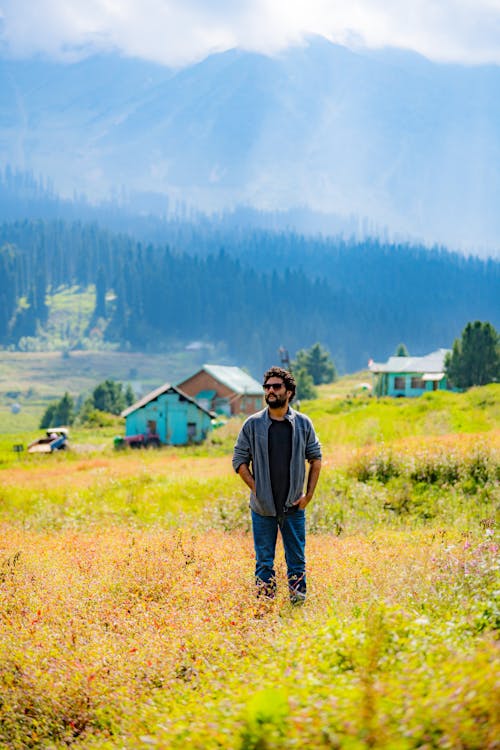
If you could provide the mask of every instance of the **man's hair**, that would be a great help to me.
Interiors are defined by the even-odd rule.
[[[292,394],[289,401],[292,401],[295,395],[296,391],[296,382],[291,372],[288,371],[283,368],[277,366],[273,366],[265,372],[263,380],[264,384],[272,377],[277,377],[283,380],[286,390],[291,392]]]

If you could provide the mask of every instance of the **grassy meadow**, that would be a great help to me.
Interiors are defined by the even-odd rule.
[[[272,603],[254,599],[253,552],[245,488],[230,467],[231,448],[241,423],[237,418],[214,432],[204,446],[143,451],[113,451],[111,438],[121,430],[120,423],[99,431],[73,430],[69,452],[42,456],[13,453],[12,444],[26,442],[27,432],[10,427],[0,435],[0,747],[19,750],[26,748],[181,748],[243,750],[278,750],[288,748],[409,750],[439,748],[494,750],[500,735],[500,600],[498,523],[500,468],[500,386],[494,385],[461,394],[433,393],[419,399],[375,400],[356,387],[366,374],[320,388],[320,398],[300,407],[313,418],[324,448],[324,467],[316,495],[308,510],[308,599],[303,607],[291,607],[286,593],[284,556],[278,545],[278,596]]]

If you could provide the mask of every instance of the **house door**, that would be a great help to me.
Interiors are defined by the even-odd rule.
[[[182,403],[174,402],[169,404],[166,410],[166,427],[167,443],[173,445],[184,445],[188,443],[187,420],[187,406]]]

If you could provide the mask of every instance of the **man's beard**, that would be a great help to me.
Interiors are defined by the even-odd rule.
[[[269,401],[269,396],[272,394],[268,394],[264,397],[266,402],[271,409],[277,409],[281,408],[287,404],[287,399],[286,395],[281,397],[276,394],[273,395],[275,396],[274,400]]]

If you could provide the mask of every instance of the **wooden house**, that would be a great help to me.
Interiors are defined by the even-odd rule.
[[[206,364],[197,372],[177,385],[179,389],[188,394],[206,409],[228,416],[239,414],[252,414],[263,407],[263,389],[260,383],[238,367]]]
[[[376,378],[375,393],[380,396],[407,397],[418,396],[426,392],[437,390],[448,390],[448,386],[444,366],[446,354],[451,350],[445,349],[440,349],[427,355],[418,357],[404,356],[391,356],[386,363],[369,362],[369,368]]]
[[[126,422],[126,439],[136,435],[149,436],[156,436],[161,444],[172,445],[185,445],[191,443],[200,443],[205,439],[212,425],[213,414],[177,387],[166,383],[145,396],[122,412]]]

